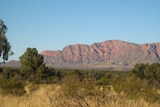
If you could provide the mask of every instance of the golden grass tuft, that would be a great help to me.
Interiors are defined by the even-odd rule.
[[[2,96],[4,95],[0,95],[0,107],[160,107],[160,105],[157,103],[153,103],[147,102],[143,99],[130,100],[122,96],[118,96],[117,94],[113,93],[112,95],[110,91],[107,91],[102,94],[104,95],[96,94],[93,96],[79,96],[73,97],[65,96],[61,86],[57,85],[48,85],[42,84],[44,85],[39,85],[39,87],[38,89],[28,93],[23,96],[18,97],[16,96],[8,95]]]

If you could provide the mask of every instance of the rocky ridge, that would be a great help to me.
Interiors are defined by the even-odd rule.
[[[48,66],[57,67],[76,68],[80,69],[81,68],[92,68],[103,69],[107,68],[114,69],[129,69],[135,65],[137,63],[149,63],[160,62],[160,43],[155,43],[147,44],[149,43],[143,44],[138,44],[117,40],[109,40],[103,42],[95,43],[91,45],[78,44],[70,45],[66,46],[63,50],[51,51],[50,50],[41,52],[41,55],[45,56],[44,57],[44,61]]]

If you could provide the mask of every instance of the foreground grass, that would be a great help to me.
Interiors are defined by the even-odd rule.
[[[68,91],[65,91],[66,89],[66,87],[62,85],[52,85],[40,84],[42,85],[35,86],[34,89],[32,88],[25,89],[28,91],[25,95],[21,96],[5,95],[6,96],[0,95],[0,107],[160,107],[160,106],[158,103],[154,103],[148,102],[142,98],[131,100],[122,95],[119,95],[114,92],[114,90],[108,90],[108,88],[97,87],[93,87],[94,92],[92,93],[87,93],[86,90],[80,89],[73,94],[75,95],[67,95]]]

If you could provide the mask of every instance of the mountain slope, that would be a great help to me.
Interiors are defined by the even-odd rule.
[[[59,51],[44,51],[41,53],[44,57],[44,59],[45,63],[49,66],[56,67],[63,67],[82,68],[82,67],[89,68],[109,68],[107,67],[114,68],[129,68],[133,67],[134,64],[139,63],[147,63],[160,62],[160,43],[144,44],[139,44],[131,43],[123,41],[117,40],[108,40],[110,41],[106,41],[92,44],[93,45],[87,45],[81,44],[69,45],[65,47],[62,51],[58,50]]]

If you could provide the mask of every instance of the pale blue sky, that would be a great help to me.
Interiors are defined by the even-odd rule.
[[[111,40],[116,39],[140,44],[145,43],[151,43],[160,41],[160,0],[0,0],[0,18],[4,21],[8,28],[8,31],[6,35],[12,46],[12,50],[15,52],[14,56],[10,57],[9,60],[18,60],[20,56],[24,53],[27,47],[33,47],[37,48],[39,52],[46,50],[61,50],[67,45],[79,43],[80,44],[91,44],[95,42],[99,42],[107,40]]]

